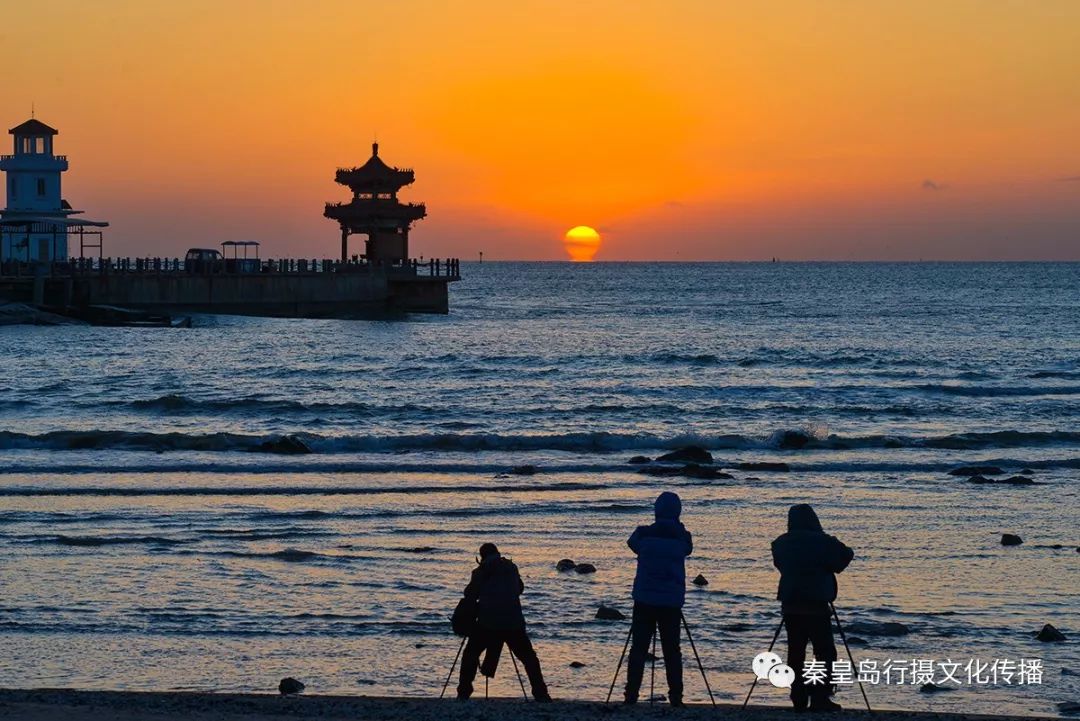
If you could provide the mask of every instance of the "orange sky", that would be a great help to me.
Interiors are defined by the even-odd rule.
[[[515,259],[564,259],[563,235],[572,225],[593,225],[604,236],[598,259],[885,259],[1080,258],[1080,3],[1073,0],[802,1],[768,2],[539,2],[203,1],[41,0],[7,6],[0,21],[0,119],[12,128],[37,107],[37,117],[59,129],[58,151],[70,156],[64,196],[89,217],[110,220],[107,254],[171,254],[228,239],[260,239],[264,256],[334,256],[338,230],[321,215],[324,201],[345,199],[348,191],[332,183],[335,167],[366,161],[376,133],[384,160],[417,169],[417,180],[405,197],[427,202],[429,214],[414,230],[414,254]]]

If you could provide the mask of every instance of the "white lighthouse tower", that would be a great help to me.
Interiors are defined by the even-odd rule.
[[[109,225],[104,222],[70,218],[83,211],[74,211],[61,195],[61,174],[69,169],[66,156],[54,154],[54,139],[59,131],[33,118],[9,130],[14,139],[13,154],[0,156],[0,169],[6,173],[6,206],[0,213],[0,261],[19,261],[29,263],[44,263],[65,261],[69,258],[68,238],[71,231],[82,232],[86,226],[103,227]]]

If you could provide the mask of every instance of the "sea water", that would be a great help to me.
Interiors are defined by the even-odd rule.
[[[1057,703],[1080,697],[1080,502],[1080,264],[643,264],[463,263],[463,281],[451,288],[451,314],[376,321],[297,320],[199,316],[191,329],[11,327],[0,329],[0,670],[5,686],[272,692],[285,674],[302,679],[314,693],[437,695],[459,645],[447,622],[483,541],[493,541],[521,567],[528,623],[555,697],[603,700],[619,659],[628,623],[595,620],[600,603],[630,613],[634,558],[624,542],[635,526],[651,521],[651,502],[661,489],[678,491],[696,547],[686,570],[710,582],[688,590],[685,614],[713,689],[721,699],[741,701],[753,679],[750,660],[768,647],[779,619],[769,542],[783,531],[790,504],[811,502],[826,528],[856,550],[836,602],[857,662],[1041,660],[1042,683],[970,683],[962,667],[952,691],[928,694],[909,676],[866,686],[871,702],[880,707],[1052,714]],[[691,444],[707,447],[734,479],[656,478],[626,461]],[[978,485],[946,472],[971,463],[1028,471],[1036,486]],[[691,648],[683,641],[688,701],[707,700]],[[282,456],[260,448],[290,433],[314,453]],[[521,692],[506,657],[491,693],[511,697]],[[1064,644],[1039,643],[1033,635],[1048,622],[1070,637]],[[555,571],[561,557],[596,565],[591,576]],[[739,462],[786,462],[788,472],[738,471]],[[764,683],[754,693],[759,703],[785,703],[785,692]],[[836,700],[852,708],[862,703],[856,687],[844,685]],[[1024,545],[1003,547],[1001,533],[1020,534]],[[886,635],[885,621],[903,623],[903,635]]]

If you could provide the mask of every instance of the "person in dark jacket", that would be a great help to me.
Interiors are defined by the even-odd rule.
[[[807,643],[812,643],[815,660],[825,663],[829,672],[838,656],[832,634],[830,603],[837,597],[836,574],[842,572],[854,558],[854,552],[836,538],[825,533],[816,514],[810,505],[801,504],[790,507],[788,515],[788,531],[772,542],[773,563],[781,573],[777,595],[782,604],[783,619],[788,638],[788,664],[795,671],[795,681],[790,690],[790,697],[796,710],[805,710],[808,704],[811,711],[838,711],[842,707],[828,699],[832,692],[831,673],[827,673],[821,683],[806,684],[803,675]]]
[[[493,675],[503,643],[522,662],[531,685],[534,698],[538,701],[551,701],[550,695],[543,678],[540,662],[528,636],[520,600],[524,585],[517,567],[510,559],[501,556],[495,544],[485,543],[479,549],[480,561],[464,591],[464,605],[470,609],[475,606],[475,620],[463,651],[457,695],[459,699],[466,700],[471,696],[480,656],[486,650],[483,672],[489,677]]]
[[[663,492],[654,503],[655,524],[637,527],[628,540],[629,547],[637,556],[637,569],[633,589],[632,643],[628,661],[625,703],[636,703],[642,681],[650,641],[658,627],[662,647],[671,706],[682,706],[683,687],[680,636],[681,609],[685,599],[685,559],[693,550],[692,537],[680,521],[681,501],[675,493]]]

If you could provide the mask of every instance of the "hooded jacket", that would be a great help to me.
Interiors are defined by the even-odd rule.
[[[842,572],[854,558],[854,552],[836,538],[825,533],[814,510],[807,503],[790,507],[788,515],[788,531],[772,541],[773,562],[780,574],[777,596],[786,612],[829,613],[828,604],[837,598],[836,574]]]
[[[693,545],[691,535],[679,520],[681,512],[681,501],[675,493],[664,492],[657,499],[654,506],[656,522],[651,525],[638,527],[628,539],[628,545],[637,556],[637,569],[633,590],[634,602],[657,606],[682,608],[685,598],[685,558],[692,553]]]
[[[496,630],[512,630],[524,627],[525,623],[519,596],[524,592],[524,585],[517,567],[513,562],[497,553],[492,553],[483,559],[473,572],[469,583],[463,592],[467,602],[476,601],[476,622],[479,627]]]

